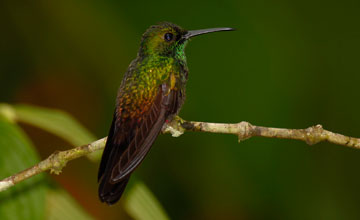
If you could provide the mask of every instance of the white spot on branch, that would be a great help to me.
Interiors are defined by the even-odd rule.
[[[14,183],[10,180],[6,180],[8,181],[0,181],[0,192],[3,191],[4,191],[10,187],[14,185]]]

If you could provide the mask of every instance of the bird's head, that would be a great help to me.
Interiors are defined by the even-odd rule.
[[[140,56],[147,56],[152,55],[173,57],[181,59],[185,59],[185,46],[189,39],[195,36],[208,33],[222,31],[230,31],[235,29],[229,28],[215,28],[198,30],[188,31],[174,24],[167,22],[162,22],[147,29],[142,38],[141,45],[139,53]]]

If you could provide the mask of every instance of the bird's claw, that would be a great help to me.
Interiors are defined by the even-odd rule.
[[[185,129],[182,127],[182,123],[186,122],[181,118],[179,116],[175,116],[171,121],[167,120],[166,121],[162,128],[162,133],[172,133],[170,134],[174,137],[178,137],[180,136],[184,133]]]

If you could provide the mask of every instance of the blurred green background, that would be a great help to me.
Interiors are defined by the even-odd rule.
[[[163,21],[169,21],[188,29],[195,29],[226,26],[237,28],[236,32],[211,34],[198,37],[190,42],[186,51],[190,71],[187,87],[187,99],[180,114],[183,119],[216,122],[237,122],[245,120],[257,125],[292,128],[303,128],[320,123],[329,130],[352,136],[360,136],[359,94],[360,68],[359,62],[360,40],[360,2],[354,0],[332,1],[284,1],[238,1],[234,0],[222,1],[97,1],[23,1],[3,0],[0,4],[0,102],[23,103],[60,109],[70,113],[99,138],[106,136],[111,122],[117,90],[127,66],[136,55],[142,33],[151,25]],[[177,139],[167,135],[159,136],[148,156],[136,172],[137,178],[142,180],[154,193],[172,219],[360,219],[360,178],[358,174],[360,151],[325,143],[321,143],[310,147],[304,143],[296,141],[255,138],[239,143],[234,135],[187,133]],[[119,205],[108,207],[97,200],[97,165],[83,158],[69,163],[60,176],[51,176],[62,185],[95,219],[108,219],[129,218]],[[23,126],[43,159],[56,150],[64,150],[69,144],[43,131],[24,124]]]

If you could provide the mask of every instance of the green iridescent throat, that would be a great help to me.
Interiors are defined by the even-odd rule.
[[[175,51],[175,58],[186,63],[185,48],[187,44],[188,41],[184,41],[186,42],[181,43],[177,45],[176,44]]]

